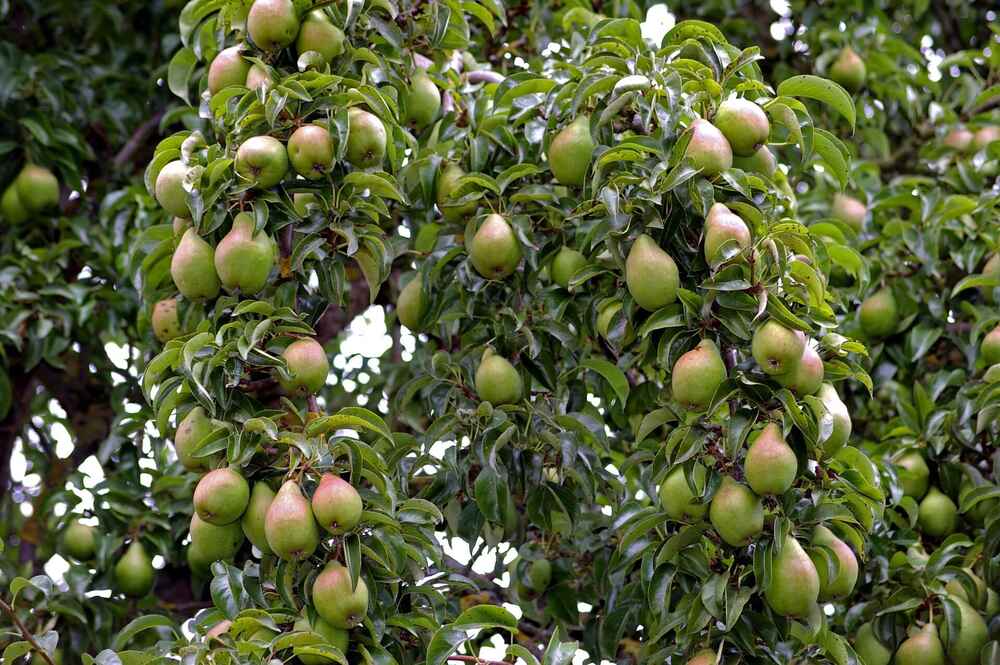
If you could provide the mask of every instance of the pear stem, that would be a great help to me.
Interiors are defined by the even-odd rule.
[[[23,637],[31,646],[34,650],[42,656],[48,665],[55,665],[50,655],[35,641],[34,637],[16,614],[13,607],[0,598],[0,608],[9,615],[13,622],[21,633]]]

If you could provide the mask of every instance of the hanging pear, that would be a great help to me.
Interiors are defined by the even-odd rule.
[[[580,252],[568,246],[562,246],[552,262],[550,273],[554,282],[563,288],[568,290],[570,281],[574,274],[587,264],[587,258]]]
[[[437,179],[436,188],[436,202],[446,221],[453,222],[461,221],[474,213],[478,207],[478,201],[474,200],[460,204],[454,202],[463,197],[458,193],[459,187],[458,181],[467,174],[459,165],[452,163],[448,163],[444,167]]]
[[[236,85],[243,86],[252,64],[243,58],[241,54],[245,46],[241,43],[224,49],[217,54],[209,66],[207,86],[210,94],[214,95],[221,90],[229,86]]]
[[[751,156],[767,143],[770,131],[769,119],[760,106],[749,100],[741,98],[726,99],[721,103],[714,118],[714,123],[728,141],[735,155],[743,157]]]
[[[16,225],[24,222],[29,218],[29,213],[21,201],[15,183],[11,183],[4,191],[0,203],[0,213],[9,224]]]
[[[954,638],[949,638],[949,631],[947,622],[942,622],[941,631],[941,636],[946,648],[947,655],[952,665],[979,665],[981,652],[990,638],[989,631],[986,623],[977,610],[964,600],[951,595],[951,599],[959,608],[958,631]]]
[[[484,351],[480,364],[475,375],[475,383],[476,391],[480,399],[491,403],[496,406],[514,403],[520,401],[523,393],[523,383],[520,375],[510,362],[498,354],[488,346]]]
[[[426,312],[427,306],[423,294],[422,277],[418,272],[401,291],[397,299],[396,310],[399,321],[410,330],[417,331],[421,329],[420,322]]]
[[[350,573],[347,568],[335,561],[329,561],[314,582],[312,592],[313,603],[318,614],[333,627],[348,630],[360,624],[367,614],[369,600],[367,586],[362,578],[357,580],[357,586],[352,589]]]
[[[350,633],[346,630],[334,627],[318,616],[312,622],[304,615],[298,618],[293,626],[294,631],[314,632],[324,638],[328,644],[336,648],[343,654],[347,652],[350,642]],[[329,665],[332,661],[324,656],[305,654],[295,654],[303,665]]]
[[[595,147],[590,130],[590,118],[586,115],[580,115],[558,133],[549,146],[547,157],[552,173],[560,184],[579,187],[583,185],[592,159]]]
[[[739,216],[733,213],[725,204],[715,203],[710,209],[705,221],[704,230],[704,254],[707,262],[711,265],[715,265],[731,258],[740,252],[749,248],[751,241],[751,234],[748,226]]]
[[[985,335],[981,343],[980,353],[986,366],[990,366],[1000,363],[1000,324]]]
[[[711,123],[702,119],[696,119],[692,124],[690,129],[691,135],[685,153],[694,168],[700,169],[702,174],[710,178],[733,166],[733,151],[728,141],[721,131]]]
[[[363,511],[363,505],[361,497],[357,490],[349,483],[338,476],[328,473],[324,473],[311,501],[312,511],[316,520],[321,526],[333,535],[342,535],[352,530],[359,524]]]
[[[853,197],[844,194],[836,193],[833,198],[833,202],[831,208],[831,216],[836,219],[846,224],[858,232],[862,230],[867,213],[867,209],[864,203]]]
[[[859,311],[861,328],[865,335],[871,338],[881,338],[886,337],[894,333],[899,322],[896,300],[891,289],[886,287],[865,299],[862,304]]]
[[[956,529],[958,518],[958,509],[952,499],[943,493],[936,487],[931,487],[927,494],[919,504],[918,522],[923,534],[938,538],[943,538],[953,533]]]
[[[247,539],[263,554],[273,554],[266,538],[265,527],[267,512],[276,495],[267,482],[259,481],[253,485],[247,507],[241,519],[241,528]]]
[[[365,169],[381,165],[385,155],[387,140],[387,133],[384,125],[378,116],[357,107],[352,107],[348,110],[349,126],[346,155],[348,161],[357,168]]]
[[[728,544],[735,547],[745,546],[763,530],[763,506],[760,498],[748,488],[726,475],[712,499],[709,510],[709,519],[723,541]]]
[[[78,519],[73,519],[64,530],[62,535],[63,551],[71,557],[80,561],[85,561],[93,558],[96,548],[96,527],[82,524]]]
[[[788,534],[783,542],[780,553],[774,557],[769,582],[765,589],[765,599],[773,611],[782,616],[802,618],[808,616],[812,607],[817,603],[820,586],[819,576],[813,562],[795,538]]]
[[[744,463],[744,470],[747,482],[755,493],[762,495],[780,495],[789,489],[794,482],[798,468],[798,461],[794,452],[785,440],[779,424],[772,422],[767,424],[750,447]]]
[[[115,588],[122,593],[131,597],[142,597],[149,593],[154,584],[155,572],[151,560],[140,540],[133,540],[115,566],[113,571]]]
[[[190,525],[190,532],[192,543],[196,543],[200,549],[200,554],[210,563],[216,561],[231,561],[239,550],[245,538],[242,528],[238,522],[219,526],[206,522],[195,513],[193,513]]]
[[[172,278],[179,292],[188,299],[194,300],[215,298],[219,294],[220,282],[214,264],[214,250],[197,232],[193,227],[185,232],[172,256],[170,270]]]
[[[300,56],[309,51],[319,52],[328,63],[345,51],[345,34],[341,29],[333,24],[322,10],[313,10],[308,13],[302,23],[296,39],[296,51]]]
[[[211,418],[209,418],[202,407],[196,406],[190,410],[180,422],[177,427],[174,438],[174,446],[179,460],[184,468],[190,471],[200,471],[206,469],[210,462],[210,457],[195,457],[199,444],[214,431],[215,427]]]
[[[246,27],[249,34],[254,43],[263,50],[272,51],[288,46],[296,39],[300,29],[300,24],[297,12],[292,0],[254,0],[246,19]]]
[[[686,665],[716,665],[716,652],[710,649],[704,649],[697,652],[692,658],[687,661]]]
[[[287,480],[281,487],[267,510],[264,527],[266,539],[272,551],[281,559],[291,561],[308,559],[315,551],[320,539],[318,528],[309,503],[304,497],[298,484],[292,480]]]
[[[284,144],[274,137],[262,135],[252,137],[243,142],[237,150],[234,166],[236,172],[247,182],[257,189],[266,189],[276,186],[284,179],[288,171],[288,153]]]
[[[810,402],[811,407],[819,420],[828,412],[833,420],[833,429],[823,445],[824,451],[827,456],[832,456],[845,446],[849,439],[852,431],[852,422],[846,406],[840,398],[835,387],[829,383],[823,383],[816,394],[826,411],[821,410],[820,406]]]
[[[838,562],[838,573],[833,579],[829,579],[829,572],[825,560],[817,557],[813,559],[820,581],[820,600],[826,600],[846,598],[853,590],[857,581],[859,570],[857,559],[849,545],[839,538],[829,529],[822,525],[817,525],[813,535],[813,544],[828,547],[833,550]]]
[[[748,157],[744,157],[734,156],[733,162],[733,166],[747,172],[764,176],[772,179],[777,170],[777,162],[771,150],[766,146],[762,146],[752,155]]]
[[[862,662],[860,665],[889,665],[892,658],[892,651],[887,648],[876,636],[871,622],[867,622],[859,628],[853,645],[855,650],[860,657]]]
[[[947,665],[943,646],[939,637],[936,626],[932,623],[927,623],[922,629],[913,632],[912,636],[903,642],[896,651],[893,663],[895,665]]]
[[[638,305],[644,309],[654,311],[675,301],[679,284],[679,277],[676,264],[670,255],[665,251],[648,235],[642,234],[634,242],[626,259],[625,276],[629,292]]]
[[[486,279],[503,279],[515,271],[521,259],[521,248],[512,228],[502,215],[492,214],[486,218],[473,237],[468,248],[470,260],[477,272]]]
[[[47,168],[30,163],[25,165],[14,181],[14,185],[17,189],[18,200],[29,213],[40,213],[57,206],[59,202],[59,182],[55,175]]]
[[[775,376],[777,382],[788,389],[797,396],[811,395],[817,392],[821,386],[824,376],[824,367],[822,359],[813,345],[807,343],[801,357],[793,369],[786,373]]]
[[[894,462],[897,467],[897,474],[900,486],[905,496],[910,496],[919,502],[927,492],[929,487],[930,470],[922,455],[917,451],[909,451],[898,457]]]
[[[429,125],[436,119],[441,107],[441,92],[424,70],[419,70],[412,77],[407,93],[406,104],[407,119],[417,127],[421,129]]]
[[[187,194],[183,186],[184,181],[189,169],[182,161],[176,160],[165,164],[156,177],[154,190],[156,200],[168,213],[176,217],[187,219],[191,218],[191,213],[187,201]]]
[[[244,295],[255,295],[265,286],[275,263],[275,244],[264,232],[255,233],[255,225],[253,217],[247,213],[239,213],[233,221],[231,230],[219,243],[215,251],[214,264],[221,283],[230,291],[238,290]]]
[[[830,78],[852,92],[857,92],[864,85],[867,73],[865,64],[861,57],[849,46],[841,50],[836,59],[831,66],[829,72]]]
[[[298,174],[308,179],[315,180],[323,178],[332,168],[335,158],[333,142],[330,133],[326,128],[316,124],[308,124],[300,127],[290,136],[287,145],[288,158],[292,166]]]
[[[727,376],[727,370],[716,345],[712,340],[704,339],[693,349],[685,353],[675,362],[671,376],[671,386],[673,398],[687,409],[697,411],[705,410],[710,404],[716,392]]]
[[[155,336],[162,344],[182,334],[182,328],[178,313],[178,303],[176,298],[169,298],[158,301],[154,306],[150,318],[152,328]]]
[[[752,355],[762,370],[769,375],[775,375],[786,374],[795,370],[804,352],[806,344],[806,338],[800,331],[789,329],[773,319],[769,320],[755,330],[752,340],[751,347]]]
[[[660,486],[658,493],[663,510],[674,520],[699,520],[703,518],[708,510],[708,505],[698,502],[697,497],[692,491],[683,466],[675,466],[668,474]],[[695,463],[690,474],[695,488],[700,494],[705,488],[707,471],[701,463]]]
[[[279,382],[285,391],[291,395],[304,396],[318,392],[326,382],[329,372],[329,362],[325,350],[316,340],[309,338],[296,340],[287,346],[281,356],[285,360],[290,378],[286,379],[279,377]]]
[[[229,524],[239,519],[243,514],[249,501],[249,486],[245,478],[233,468],[227,467],[211,471],[201,478],[195,489],[193,500],[195,510],[201,519],[211,524],[219,526]]]

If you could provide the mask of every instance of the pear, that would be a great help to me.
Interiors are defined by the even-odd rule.
[[[176,217],[188,219],[192,216],[187,201],[187,193],[184,188],[183,184],[189,169],[181,160],[175,160],[168,163],[161,169],[156,178],[154,190],[157,202],[170,214]]]
[[[220,526],[209,523],[203,520],[196,513],[192,515],[190,527],[191,542],[198,545],[201,560],[208,560],[210,564],[215,561],[231,561],[239,550],[244,541],[245,537],[240,524],[236,522]]]
[[[190,471],[197,471],[204,470],[209,462],[209,458],[195,456],[199,444],[212,433],[215,427],[212,421],[201,406],[196,406],[190,410],[184,418],[178,424],[174,439],[174,446],[179,460],[184,468]]]
[[[304,218],[309,216],[310,212],[309,207],[314,206],[321,207],[321,199],[316,193],[306,192],[301,192],[293,194],[293,207],[297,215]]]
[[[767,146],[761,146],[752,156],[746,157],[733,156],[733,166],[747,172],[755,173],[772,179],[777,169],[777,164],[774,156]]]
[[[989,640],[989,633],[986,623],[978,611],[962,598],[951,596],[951,599],[960,607],[959,620],[959,627],[956,635],[949,639],[948,627],[947,622],[942,622],[942,637],[946,646],[946,653],[952,665],[980,665],[980,652]]]
[[[936,487],[931,487],[926,495],[919,504],[918,522],[923,534],[942,539],[954,532],[956,528],[958,515],[957,507],[953,501]]]
[[[739,252],[748,249],[751,243],[751,236],[750,229],[740,217],[732,212],[725,204],[715,203],[710,209],[705,221],[704,230],[704,254],[707,262],[711,265],[715,265],[734,256]]]
[[[500,214],[490,214],[481,225],[469,244],[468,249],[470,260],[477,272],[487,279],[503,279],[515,271],[521,259],[521,247],[509,223]]]
[[[7,222],[11,224],[18,224],[22,223],[28,219],[28,212],[21,201],[16,185],[13,183],[4,190],[0,203],[0,213]]]
[[[879,641],[875,633],[871,622],[866,622],[858,630],[853,646],[861,661],[860,665],[889,665],[892,657],[892,651]]]
[[[229,233],[219,242],[214,255],[214,265],[220,280],[227,290],[234,291],[238,290],[244,295],[253,295],[261,291],[266,284],[275,262],[275,245],[271,238],[261,232],[255,234],[255,221],[249,213],[239,213],[234,219]]]
[[[552,174],[560,184],[579,187],[583,185],[594,153],[595,145],[590,132],[590,118],[586,115],[580,115],[558,133],[549,145],[547,157]]]
[[[406,116],[409,121],[421,129],[431,124],[437,116],[441,107],[441,94],[437,86],[423,70],[419,70],[411,79],[406,99]]]
[[[192,540],[188,545],[185,552],[186,560],[189,569],[198,575],[207,577],[210,573],[212,564],[219,559],[215,558],[208,550],[210,546],[205,542]]]
[[[948,131],[942,140],[942,144],[946,147],[959,152],[967,152],[973,144],[973,133],[963,126],[958,126]]]
[[[338,476],[326,472],[321,478],[320,482],[311,499],[312,512],[317,522],[325,529],[333,535],[342,535],[354,529],[360,522],[363,510],[363,503],[360,495],[352,485]]]
[[[723,541],[734,547],[745,546],[763,530],[763,506],[759,497],[752,492],[749,488],[726,475],[712,499],[709,510],[709,519]]]
[[[536,559],[529,564],[527,577],[524,583],[529,589],[537,593],[545,591],[551,583],[552,571],[551,563],[546,559]]]
[[[224,88],[235,85],[241,86],[245,85],[246,79],[252,64],[243,58],[241,54],[244,48],[243,44],[237,44],[219,52],[211,62],[208,73],[208,89],[210,94],[214,95]]]
[[[714,118],[714,124],[725,137],[732,149],[733,154],[742,157],[750,157],[766,144],[770,131],[769,119],[760,106],[750,100],[739,98],[732,98],[721,103]]]
[[[303,495],[298,484],[292,480],[287,480],[281,487],[268,508],[264,525],[265,538],[272,551],[281,559],[291,561],[308,559],[315,551],[320,541],[319,531],[310,505]]]
[[[829,383],[825,383],[820,386],[817,396],[825,409],[833,418],[833,430],[823,445],[825,454],[830,457],[834,455],[848,442],[852,429],[852,422],[846,406],[840,398],[835,387]],[[823,414],[817,405],[810,403],[818,420]]]
[[[865,335],[874,338],[879,338],[888,336],[895,332],[898,322],[898,315],[896,301],[891,289],[886,287],[865,299],[860,308],[860,320],[861,328]]]
[[[963,570],[967,576],[971,578],[974,584],[975,589],[971,597],[962,582],[956,577],[950,580],[945,586],[945,590],[948,594],[961,599],[973,606],[982,610],[986,605],[988,600],[988,588],[984,580],[977,575],[971,568],[965,567]]]
[[[770,578],[764,591],[767,604],[773,611],[782,616],[799,618],[808,616],[812,607],[817,603],[820,589],[820,580],[819,575],[811,559],[796,539],[788,534],[783,543],[780,552],[773,559]]]
[[[315,51],[320,53],[327,62],[340,55],[345,51],[345,35],[343,31],[332,23],[324,12],[320,10],[313,10],[307,14],[300,27],[296,41],[296,51],[300,55],[308,51]]]
[[[247,507],[241,519],[241,528],[247,539],[263,554],[273,554],[266,538],[265,526],[267,512],[276,495],[267,482],[259,481],[253,485]]]
[[[678,269],[672,257],[659,246],[650,236],[642,234],[634,242],[626,259],[625,276],[629,291],[638,305],[644,309],[654,311],[675,301],[679,284]]]
[[[63,531],[63,551],[71,557],[78,560],[83,561],[91,559],[94,555],[96,547],[95,538],[96,531],[95,527],[82,524],[78,519],[73,519]]]
[[[42,212],[58,205],[59,201],[59,184],[55,175],[47,168],[30,163],[25,165],[14,181],[20,203],[28,213]]]
[[[703,518],[708,510],[708,506],[697,501],[696,495],[692,492],[682,466],[677,466],[669,472],[659,488],[658,492],[662,509],[674,520],[699,520]],[[701,463],[695,463],[691,473],[695,488],[701,493],[704,489],[706,482],[706,469]]]
[[[461,221],[475,212],[478,206],[478,200],[456,205],[454,200],[462,197],[457,192],[459,179],[466,175],[465,171],[458,165],[450,163],[445,165],[437,179],[436,190],[436,202],[438,207],[442,212],[446,221],[454,222]]]
[[[286,392],[293,395],[303,396],[316,393],[325,385],[329,372],[329,363],[325,350],[316,340],[309,338],[296,340],[287,346],[282,355],[290,375],[290,379],[279,378],[279,382]]]
[[[784,374],[780,374],[775,377],[776,381],[799,397],[815,394],[821,387],[824,376],[824,367],[822,359],[812,345],[807,344],[797,365],[790,371]]]
[[[779,424],[772,422],[765,426],[748,450],[744,464],[744,469],[747,482],[754,492],[761,495],[780,495],[789,489],[794,482],[798,468],[798,461],[794,452],[785,440]]]
[[[820,581],[820,600],[825,600],[846,598],[854,588],[857,581],[859,569],[857,559],[849,546],[826,527],[818,524],[813,535],[813,544],[830,547],[835,553],[839,566],[838,575],[833,579],[828,579],[828,571],[825,560],[817,558],[813,559]]]
[[[202,477],[195,488],[193,500],[195,511],[201,519],[213,525],[220,526],[234,522],[242,516],[249,502],[249,486],[245,478],[237,471],[231,468],[221,468],[209,472]]]
[[[610,327],[616,315],[622,308],[622,303],[619,301],[610,301],[602,306],[597,314],[596,323],[596,329],[599,335],[607,339],[610,331]],[[630,321],[626,320],[623,343],[628,344],[634,337],[634,332]]]
[[[985,126],[976,131],[973,137],[973,147],[977,150],[981,150],[987,147],[989,144],[1000,140],[1000,127],[996,126]]]
[[[732,166],[733,162],[733,151],[728,141],[721,131],[708,121],[701,119],[696,119],[690,127],[691,136],[685,152],[694,168],[701,169],[701,173],[707,177],[713,177]]]
[[[219,294],[220,282],[215,266],[215,250],[192,227],[185,232],[173,254],[170,267],[171,276],[179,292],[187,298],[193,300],[214,298]]]
[[[895,460],[899,482],[904,495],[912,497],[917,501],[921,500],[928,491],[930,471],[928,466],[922,455],[916,451],[911,451],[904,454]]]
[[[381,165],[386,151],[387,135],[385,127],[381,120],[373,114],[356,107],[352,107],[348,110],[349,124],[349,133],[347,143],[347,160],[355,167],[364,169]]]
[[[259,65],[253,64],[248,72],[245,84],[247,88],[253,91],[257,91],[263,86],[269,86],[271,82],[271,78],[267,69]]]
[[[186,231],[192,227],[192,222],[190,219],[186,219],[182,217],[173,217],[172,224],[173,235],[175,239],[183,236]]]
[[[687,661],[686,665],[716,665],[716,652],[710,649],[704,649],[697,652],[692,658]]]
[[[1000,253],[992,254],[985,264],[981,274],[985,277],[992,277],[1000,281]],[[985,301],[989,303],[993,303],[993,295],[992,293],[996,286],[990,287],[980,287],[980,292]]]
[[[151,560],[141,542],[134,539],[113,568],[114,584],[116,589],[127,596],[134,597],[142,597],[149,593],[153,586],[155,573]]]
[[[936,626],[932,623],[928,623],[921,630],[917,631],[900,645],[895,654],[893,665],[946,665],[946,660],[944,650],[938,634]]]
[[[830,211],[830,215],[835,219],[842,222],[858,232],[862,231],[867,213],[867,208],[865,204],[856,198],[838,193],[834,195]]]
[[[727,376],[727,370],[716,345],[712,340],[704,339],[693,349],[682,355],[675,363],[672,370],[671,381],[673,398],[687,409],[695,411],[704,410],[709,406],[717,390]]]
[[[334,627],[318,616],[311,624],[306,616],[300,616],[296,621],[293,627],[294,631],[312,632],[324,638],[328,644],[336,648],[343,654],[347,652],[349,646],[350,636],[347,630]],[[333,661],[323,656],[302,654],[297,656],[303,665],[327,665]]]
[[[838,55],[829,70],[829,77],[851,92],[856,92],[864,85],[866,77],[866,66],[858,54],[851,47],[845,47]]]
[[[350,573],[344,566],[335,561],[329,561],[314,582],[312,592],[313,603],[319,616],[334,627],[348,630],[360,624],[366,616],[369,602],[367,585],[359,577],[356,587],[352,589]]]
[[[1000,325],[998,325],[983,338],[981,345],[981,355],[985,365],[989,366],[1000,363]]]
[[[275,186],[283,180],[288,170],[288,154],[284,145],[276,138],[269,136],[256,136],[248,139],[242,143],[237,151],[234,165],[236,172],[255,187],[259,189],[265,189]]]
[[[806,340],[804,335],[799,331],[788,329],[774,319],[770,319],[755,330],[752,340],[751,347],[753,357],[764,372],[772,376],[790,373],[795,370],[804,353]]]
[[[480,400],[489,402],[496,406],[515,403],[521,400],[523,392],[523,383],[520,375],[511,363],[488,347],[484,351],[480,364],[475,373],[475,387]]]
[[[266,51],[271,51],[288,46],[296,39],[300,29],[299,19],[292,0],[254,0],[246,19],[246,28],[252,40],[257,46]]]
[[[334,149],[332,139],[327,129],[314,124],[300,126],[290,137],[287,146],[288,157],[292,166],[298,174],[309,179],[320,179],[330,171],[334,162]]]
[[[183,334],[178,312],[178,301],[174,298],[168,298],[158,301],[154,306],[150,318],[153,331],[155,336],[162,344]]]
[[[397,317],[402,324],[412,331],[417,331],[421,329],[420,322],[428,308],[424,298],[421,276],[418,272],[402,290],[398,296],[396,305]]]
[[[587,264],[587,258],[580,252],[567,246],[563,246],[556,255],[551,266],[551,275],[554,282],[563,288],[568,289],[570,281],[573,275]]]

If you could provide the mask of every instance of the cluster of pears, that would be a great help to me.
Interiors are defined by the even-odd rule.
[[[964,588],[958,585],[959,593],[949,584],[949,591],[943,596],[959,607],[957,634],[949,639],[948,625],[942,619],[943,612],[939,614],[936,621],[929,621],[922,626],[911,626],[905,639],[893,650],[877,636],[872,622],[864,623],[857,632],[853,646],[865,665],[927,665],[979,665],[981,652],[989,639],[989,629],[980,612],[983,606],[977,608],[970,602]],[[1000,599],[998,605],[995,609],[1000,609]]]
[[[708,471],[700,461],[674,467],[659,486],[658,494],[662,508],[672,520],[701,521],[706,515],[722,542],[733,547],[745,547],[760,536],[764,528],[764,505],[761,496],[780,496],[792,487],[799,473],[799,460],[785,438],[779,422],[768,422],[752,441],[743,461],[744,484],[732,475],[724,475],[718,488],[707,505],[702,499],[707,486]],[[815,527],[812,534],[813,551],[808,554],[796,538],[790,535],[775,550],[771,577],[764,589],[765,600],[772,610],[783,616],[805,617],[817,601],[845,598],[853,589],[858,577],[858,561],[850,547],[827,527],[821,524]],[[836,562],[836,574],[831,576],[826,557]]]
[[[694,120],[688,129],[689,138],[685,154],[691,164],[707,177],[715,177],[725,170],[734,167],[768,177],[774,174],[776,166],[774,157],[767,146],[770,129],[769,119],[760,106],[748,99],[735,97],[725,100],[720,104],[712,121],[700,118]]]
[[[140,539],[136,536],[129,544],[124,553],[117,561],[112,571],[112,577],[115,590],[128,596],[137,598],[145,596],[153,587],[155,580],[155,571],[152,561]],[[85,562],[92,560],[97,550],[98,530],[96,526],[83,524],[79,519],[73,518],[62,531],[62,547],[61,552],[78,561]]]
[[[918,524],[922,533],[933,538],[942,539],[955,532],[958,526],[959,518],[958,507],[954,501],[937,487],[932,485],[930,469],[922,453],[917,450],[908,450],[897,455],[893,460],[896,470],[900,488],[904,496],[910,497],[919,504]]]
[[[0,213],[8,223],[19,224],[26,221],[33,215],[43,213],[57,206],[59,202],[59,183],[56,177],[48,168],[35,164],[27,163],[12,182],[7,186],[0,198]]]
[[[960,125],[950,129],[942,139],[942,144],[948,148],[961,153],[971,153],[985,149],[989,144],[1000,140],[1000,126],[992,125],[985,125],[978,128],[974,131],[964,126]]]

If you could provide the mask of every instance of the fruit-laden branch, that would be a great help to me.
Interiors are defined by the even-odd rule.
[[[48,665],[55,665],[51,657],[36,641],[31,633],[17,615],[13,607],[0,598],[0,608],[8,614],[26,642],[41,656]]]

